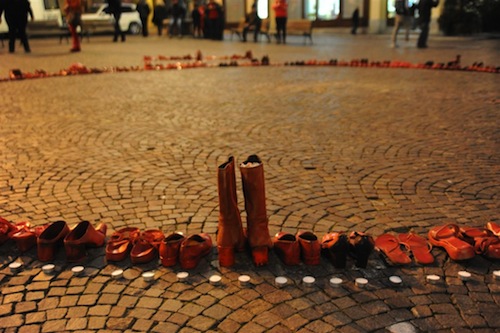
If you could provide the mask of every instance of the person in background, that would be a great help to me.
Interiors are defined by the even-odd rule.
[[[200,8],[196,2],[191,13],[193,29],[193,37],[196,38],[202,38],[203,35],[202,30],[201,19],[201,15]]]
[[[432,8],[438,6],[440,0],[420,0],[417,7],[419,12],[419,23],[421,31],[418,39],[417,46],[419,48],[427,48],[427,42],[431,17]]]
[[[287,13],[288,5],[286,0],[276,0],[272,7],[275,13],[275,19],[277,32],[276,36],[278,45],[283,42],[284,45],[286,42],[286,35]]]
[[[359,26],[359,6],[358,8],[357,6],[352,15],[352,28],[351,32],[354,36],[355,35],[357,34],[357,30]]]
[[[254,42],[258,42],[258,37],[261,27],[262,21],[258,15],[257,11],[257,7],[255,3],[254,3],[251,8],[251,12],[246,16],[246,24],[242,31],[243,42],[247,42],[247,35],[248,31],[253,30],[254,32]]]
[[[125,36],[125,32],[121,30],[119,23],[121,16],[121,0],[107,0],[108,4],[108,13],[112,14],[114,18],[114,35],[113,42],[117,42],[118,38],[118,36],[121,36],[121,42],[125,42],[126,37]]]
[[[150,12],[150,8],[146,1],[147,0],[139,0],[136,9],[139,14],[142,26],[142,33],[143,37],[147,37],[149,33],[148,32],[148,19]]]
[[[81,19],[82,9],[82,5],[81,0],[65,0],[64,7],[63,7],[67,23],[72,39],[72,48],[69,50],[72,52],[80,52],[81,50],[80,41],[80,37],[77,31],[78,26],[81,26],[82,22]]]
[[[408,6],[408,0],[396,0],[395,5],[396,14],[395,17],[394,26],[392,34],[392,48],[398,48],[397,40],[397,36],[399,31],[403,26],[405,29],[405,40],[409,42],[410,28],[411,22],[410,9]]]
[[[9,46],[9,53],[15,53],[15,45],[16,35],[20,39],[26,53],[30,53],[31,51],[26,32],[26,28],[28,20],[28,14],[33,22],[34,18],[33,12],[29,0],[3,0],[0,6],[0,24],[1,22],[1,16],[4,11],[5,13],[5,19],[8,26]]]
[[[153,17],[152,22],[157,26],[158,32],[158,36],[162,35],[164,25],[163,21],[168,17],[168,12],[164,2],[160,0],[154,8]]]
[[[204,23],[204,36],[209,39],[216,40],[223,40],[224,20],[224,15],[222,7],[217,3],[213,0],[209,0],[204,11],[205,15]]]
[[[172,4],[169,10],[169,11],[171,17],[169,25],[169,36],[172,37],[174,36],[174,29],[180,38],[181,36],[182,38],[182,25],[184,18],[186,12],[184,6],[180,4],[178,0],[172,0]]]

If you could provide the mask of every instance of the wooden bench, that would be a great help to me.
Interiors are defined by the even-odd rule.
[[[300,19],[298,20],[289,20],[288,19],[286,28],[287,34],[287,36],[291,35],[300,36],[304,36],[304,44],[308,43],[306,42],[308,37],[312,45],[313,42],[312,37],[312,21],[310,20],[304,19]]]
[[[245,28],[246,24],[245,20],[243,18],[238,24],[238,26],[230,29],[231,35],[231,41],[235,33],[238,36],[240,40],[243,40],[243,29]],[[259,35],[263,35],[267,38],[268,42],[271,42],[270,33],[270,21],[267,19],[263,19],[261,23],[261,28],[259,32]],[[250,28],[248,31],[253,33],[254,29]]]
[[[27,27],[26,31],[28,36],[33,36],[37,35],[44,36],[55,36],[59,37],[59,42],[61,43],[64,37],[68,43],[70,35],[67,26],[60,26],[59,20],[36,21],[29,21]]]

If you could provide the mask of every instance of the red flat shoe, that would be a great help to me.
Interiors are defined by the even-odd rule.
[[[55,253],[59,248],[63,246],[64,239],[70,231],[69,227],[65,221],[56,221],[49,225],[40,235],[37,240],[37,253],[39,261],[53,261]]]
[[[500,237],[500,225],[497,224],[493,222],[488,222],[486,225],[486,229],[490,230],[495,236]]]
[[[163,266],[168,267],[175,266],[178,260],[180,248],[182,243],[185,239],[184,234],[176,232],[169,235],[160,243],[159,250],[160,259]]]
[[[454,224],[449,224],[447,225],[434,227],[428,232],[428,236],[429,240],[432,245],[444,248],[450,257],[452,259],[457,261],[470,259],[474,257],[475,253],[474,249],[471,245],[464,241],[459,238],[460,232],[459,227]]]
[[[420,264],[431,264],[434,262],[434,258],[431,253],[432,245],[424,238],[413,233],[409,233],[407,234],[399,234],[398,238],[401,244],[402,244],[411,251],[416,262]]]
[[[15,225],[9,221],[1,217],[0,218],[0,245],[4,244],[6,242],[10,239],[9,234],[16,231],[17,229]]]
[[[383,253],[390,264],[395,265],[405,265],[411,263],[411,259],[406,253],[401,250],[401,244],[396,237],[390,234],[383,234],[378,237],[375,241],[375,247],[379,252]]]
[[[275,235],[273,240],[273,244],[275,252],[285,265],[293,266],[300,264],[300,246],[295,236],[289,233],[284,232],[280,232]]]
[[[212,248],[212,241],[209,235],[205,233],[193,235],[185,239],[181,244],[179,258],[180,264],[183,269],[191,269],[196,267],[201,259],[203,257],[207,255],[211,252]]]
[[[349,244],[347,236],[344,232],[332,232],[334,233],[329,233],[323,236],[321,244],[323,254],[331,261],[335,268],[345,268]]]
[[[314,233],[310,232],[302,232],[297,232],[297,239],[300,246],[300,250],[302,261],[307,265],[320,265],[321,249],[321,245],[317,237]]]
[[[500,259],[500,238],[494,235],[493,232],[488,229],[478,228],[460,228],[460,238],[466,242],[474,246],[475,253],[482,255],[491,259]]]
[[[49,225],[45,225],[33,227],[32,228],[29,222],[23,222],[16,225],[17,230],[10,232],[9,237],[14,240],[20,252],[23,253],[29,250],[37,244],[37,240],[40,235]]]
[[[106,259],[109,261],[120,261],[125,260],[129,256],[132,245],[134,243],[135,239],[139,237],[140,232],[139,228],[133,227],[125,227],[115,232],[111,235],[110,239],[107,244],[106,249]]]
[[[157,258],[158,254],[158,249],[161,243],[165,237],[162,231],[157,229],[152,229],[144,231],[140,234],[139,238],[136,239],[134,244],[130,253],[131,262],[134,264],[141,264],[149,262]]]

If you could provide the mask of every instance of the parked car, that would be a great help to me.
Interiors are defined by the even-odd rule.
[[[114,31],[114,19],[112,15],[108,13],[108,4],[93,4],[87,13],[82,14],[82,21],[84,29],[96,31],[97,32],[110,31]],[[122,3],[122,14],[120,18],[120,27],[122,31],[125,31],[131,34],[138,34],[142,31],[142,26],[139,14],[136,10],[136,5],[131,3]]]

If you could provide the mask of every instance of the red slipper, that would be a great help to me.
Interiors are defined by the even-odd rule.
[[[393,265],[403,265],[411,263],[411,259],[406,253],[402,251],[400,247],[400,243],[394,235],[388,234],[384,234],[380,236],[375,240],[375,248],[384,254],[389,262]]]
[[[452,260],[465,260],[473,258],[475,254],[474,248],[469,244],[459,238],[460,234],[460,231],[458,226],[454,224],[449,224],[447,225],[434,227],[429,231],[428,236],[429,240],[432,245],[444,248]]]
[[[414,257],[416,262],[420,264],[430,264],[434,262],[434,258],[431,253],[432,245],[424,238],[413,233],[406,234],[399,234],[398,236],[400,243],[406,246],[412,253]]]

